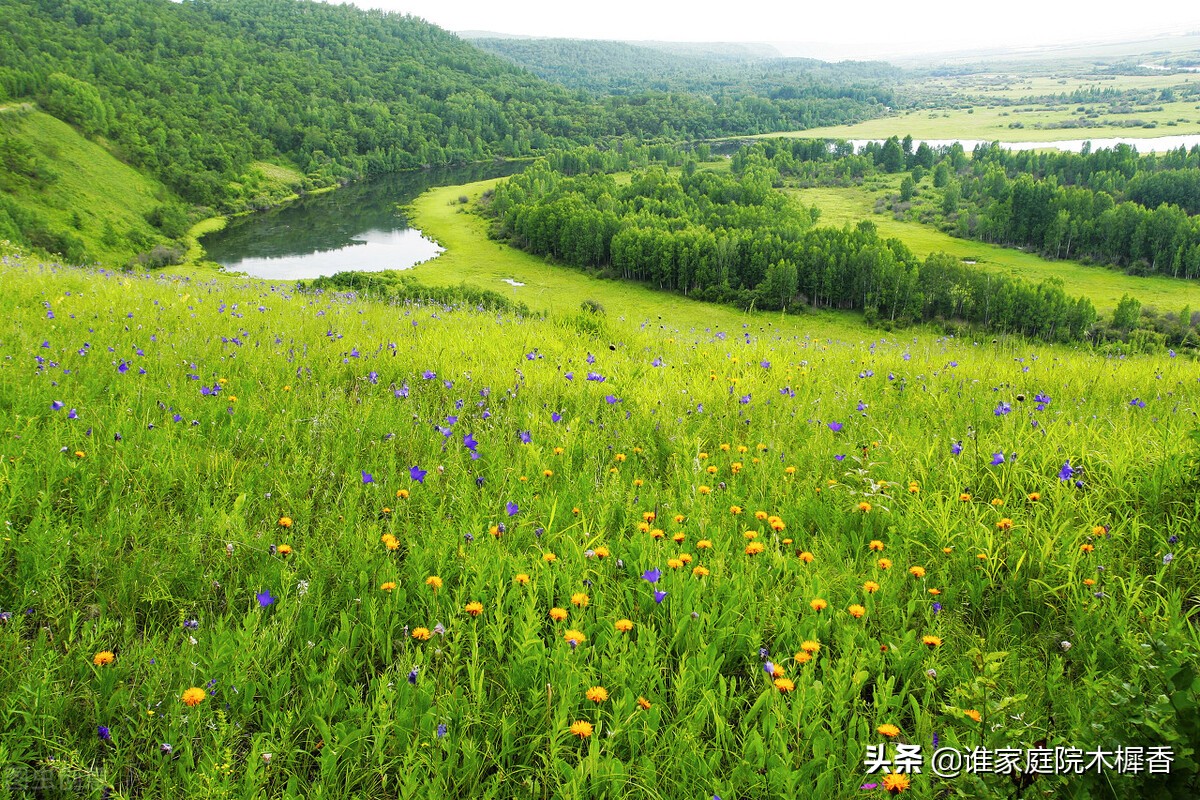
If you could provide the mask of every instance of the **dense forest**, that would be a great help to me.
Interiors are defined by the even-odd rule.
[[[681,92],[706,96],[719,104],[732,105],[751,96],[777,108],[781,117],[807,113],[822,118],[852,118],[879,105],[896,105],[894,85],[908,73],[885,62],[824,62],[812,59],[772,57],[749,50],[694,52],[680,52],[676,49],[621,42],[568,39],[473,38],[472,42],[481,48],[502,56],[546,79],[599,95],[639,93],[644,91]],[[805,102],[814,104],[811,111],[804,109]]]
[[[820,211],[802,206],[773,188],[782,178],[764,155],[753,152],[739,156],[737,174],[702,169],[686,157],[678,171],[656,165],[635,171],[627,185],[600,171],[567,175],[545,159],[497,186],[485,209],[496,221],[496,235],[532,252],[548,255],[564,262],[703,299],[765,309],[798,309],[803,306],[863,310],[869,319],[900,325],[925,320],[959,320],[998,332],[1017,332],[1050,340],[1077,340],[1087,335],[1098,316],[1090,301],[1066,296],[1060,284],[1050,280],[1037,285],[977,271],[941,253],[920,261],[898,239],[881,240],[870,221],[846,228],[814,227]],[[585,155],[575,159],[574,167],[590,161]]]
[[[0,6],[0,100],[29,99],[90,135],[109,140],[125,160],[157,176],[189,203],[232,210],[253,206],[261,193],[252,164],[265,161],[298,168],[312,185],[326,185],[368,174],[431,165],[530,155],[555,148],[628,137],[647,139],[692,139],[863,118],[883,111],[874,93],[857,86],[829,85],[815,78],[796,96],[781,99],[745,95],[720,104],[698,94],[654,92],[595,98],[546,81],[443,30],[412,17],[304,0],[5,0]]]
[[[1200,147],[1141,157],[1129,146],[1074,153],[1011,152],[994,145],[981,145],[968,155],[959,144],[935,149],[921,142],[914,149],[911,137],[893,138],[881,143],[871,143],[856,154],[847,142],[771,141],[755,146],[758,153],[783,175],[808,185],[851,185],[874,173],[911,172],[900,185],[901,210],[961,236],[1008,246],[1025,247],[1051,258],[1072,258],[1121,268],[1133,274],[1151,274],[1193,279],[1200,275]],[[917,187],[928,176],[938,200],[918,208],[908,206]]]

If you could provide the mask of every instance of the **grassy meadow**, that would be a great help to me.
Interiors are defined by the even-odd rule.
[[[847,188],[825,187],[786,190],[806,205],[817,206],[821,211],[818,225],[853,225],[864,219],[875,224],[881,236],[899,239],[921,258],[935,252],[944,252],[962,259],[974,261],[980,269],[1020,278],[1035,283],[1048,278],[1061,278],[1067,295],[1088,297],[1102,315],[1109,315],[1125,294],[1138,298],[1145,306],[1171,312],[1187,305],[1200,306],[1200,284],[1158,276],[1132,276],[1118,270],[1099,266],[1088,266],[1075,261],[1046,259],[1035,253],[954,237],[932,226],[912,221],[896,219],[892,212],[874,213],[877,200],[897,191],[898,181],[889,179],[868,186]]]
[[[0,455],[0,795],[93,797],[532,798],[884,797],[884,777],[863,767],[868,746],[1067,748],[1109,751],[1107,770],[1036,777],[1024,797],[1193,797],[1197,789],[1197,467],[1200,370],[1184,357],[1103,358],[1080,349],[840,329],[815,316],[775,321],[628,289],[602,297],[609,314],[581,324],[577,302],[602,288],[439,222],[458,211],[436,191],[418,201],[417,216],[451,251],[416,273],[424,281],[522,279],[554,314],[529,319],[443,306],[395,304],[234,278],[76,270],[10,253],[0,264],[0,406],[5,412]],[[903,791],[912,797],[1014,797],[1014,778],[1000,773],[937,777],[927,766]],[[1115,747],[1172,747],[1170,775],[1114,766]]]
[[[912,109],[854,124],[814,128],[802,131],[766,134],[746,138],[798,137],[811,138],[884,139],[892,136],[912,135],[916,139],[1033,142],[1122,137],[1143,138],[1200,133],[1200,109],[1195,102],[1176,101],[1158,104],[1162,111],[1138,110],[1128,114],[1102,113],[1093,127],[1049,128],[1037,126],[1077,119],[1083,115],[1077,111],[1081,104],[1006,106],[977,105],[968,109]],[[1134,117],[1154,127],[1125,127],[1123,122]]]

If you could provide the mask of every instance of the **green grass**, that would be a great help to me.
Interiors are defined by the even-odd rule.
[[[1164,103],[1162,111],[1140,111],[1125,115],[1106,115],[1097,121],[1109,124],[1086,128],[1036,128],[1035,124],[1078,119],[1081,115],[1075,111],[1079,104],[1065,105],[1054,110],[1033,106],[1005,107],[976,107],[972,109],[930,110],[926,109],[906,111],[856,124],[816,128],[803,131],[767,134],[754,138],[781,137],[871,139],[910,135],[917,139],[958,139],[1014,142],[1027,142],[1124,137],[1142,138],[1200,133],[1200,109],[1195,102]],[[1112,124],[1131,118],[1156,123],[1156,127],[1118,127]],[[1012,123],[1021,123],[1023,128],[1010,128]]]
[[[58,229],[70,231],[82,238],[90,254],[100,262],[116,266],[128,262],[133,256],[167,240],[147,222],[144,215],[163,203],[173,200],[171,193],[159,183],[120,161],[100,145],[85,138],[71,126],[51,116],[26,106],[16,112],[5,112],[0,135],[27,145],[50,165],[57,176],[41,189],[24,180],[18,181],[11,195],[19,205],[32,211]],[[144,243],[140,247],[129,242],[131,238]],[[111,226],[113,234],[106,236],[106,226]]]
[[[884,183],[877,188],[815,188],[788,190],[808,205],[815,205],[821,209],[819,224],[840,226],[866,219],[876,225],[881,236],[899,238],[916,254],[923,257],[933,252],[944,252],[963,259],[976,260],[978,268],[1035,282],[1048,278],[1060,278],[1068,295],[1088,297],[1102,314],[1111,313],[1125,293],[1137,297],[1145,306],[1164,311],[1176,311],[1185,305],[1200,306],[1200,283],[1160,277],[1137,277],[1099,266],[1086,266],[1074,261],[1045,259],[1036,254],[954,237],[928,225],[895,219],[890,211],[879,214],[873,212],[877,198],[896,191],[894,187]]]
[[[1094,89],[1114,89],[1120,91],[1144,90],[1186,87],[1200,83],[1200,73],[1137,75],[1106,75],[1090,74],[1053,76],[999,72],[995,73],[979,73],[948,79],[926,81],[921,85],[973,98],[1014,100],[1071,93],[1076,91]]]
[[[1106,773],[1037,778],[1039,796],[1106,798],[1195,795],[1198,689],[1196,444],[1189,438],[1200,403],[1195,362],[1163,357],[1103,358],[1081,350],[906,334],[899,339],[839,342],[840,328],[711,330],[727,311],[629,290],[629,309],[609,308],[610,337],[591,338],[563,315],[524,320],[454,308],[386,305],[344,293],[298,294],[292,286],[239,279],[110,274],[48,266],[11,254],[0,260],[0,411],[0,712],[3,785],[37,780],[75,796],[153,797],[512,798],[883,797],[862,765],[879,725],[897,725],[901,742],[957,748],[1173,746],[1171,779]],[[463,254],[445,279],[528,278],[559,311],[602,289],[563,269],[561,282],[479,240],[438,191],[418,202],[418,216],[491,265],[472,269]],[[1012,798],[1012,780],[1000,774],[941,779],[927,770],[913,777],[912,797]],[[670,323],[641,325],[641,310],[658,299]],[[781,692],[763,669],[767,657],[795,689]],[[809,664],[795,659],[806,641],[821,645]],[[192,709],[181,698],[194,686],[205,699]],[[585,740],[569,732],[576,721],[595,726]],[[600,704],[585,697],[593,685],[608,690]]]
[[[487,238],[488,221],[469,211],[480,195],[499,181],[493,180],[429,190],[416,199],[408,208],[411,223],[446,248],[446,252],[411,271],[420,282],[432,285],[454,285],[462,283],[503,293],[533,309],[562,314],[577,311],[585,299],[601,302],[610,317],[683,326],[698,317],[727,329],[749,324],[770,325],[785,333],[802,333],[818,326],[832,334],[858,337],[864,332],[857,315],[826,312],[807,314],[799,317],[776,314],[746,314],[730,307],[696,301],[619,280],[604,280],[555,263]],[[517,287],[505,283],[506,278],[525,285]],[[471,201],[465,205],[457,201],[465,194]]]

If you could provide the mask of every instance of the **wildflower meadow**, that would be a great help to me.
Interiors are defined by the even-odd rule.
[[[9,254],[0,269],[0,777],[0,797],[619,798],[1095,797],[1196,797],[1200,575],[1197,571],[1200,367],[1187,355],[1101,356],[1081,347],[859,328],[856,338],[760,313],[735,326],[594,314],[526,316],[454,304],[380,302],[367,296],[225,277],[178,277],[67,268]],[[937,749],[996,756],[987,769],[933,770]],[[1052,752],[1051,769],[1029,769],[1029,752]],[[898,768],[919,751],[922,770]]]

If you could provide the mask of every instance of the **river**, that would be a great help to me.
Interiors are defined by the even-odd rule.
[[[422,170],[373,177],[331,192],[304,198],[280,208],[232,219],[224,230],[203,237],[202,242],[209,258],[231,271],[271,280],[293,280],[310,279],[343,271],[377,271],[389,269],[407,269],[437,256],[442,248],[411,227],[399,208],[430,188],[472,182],[511,174],[526,166],[520,162],[499,162],[490,164]]]

